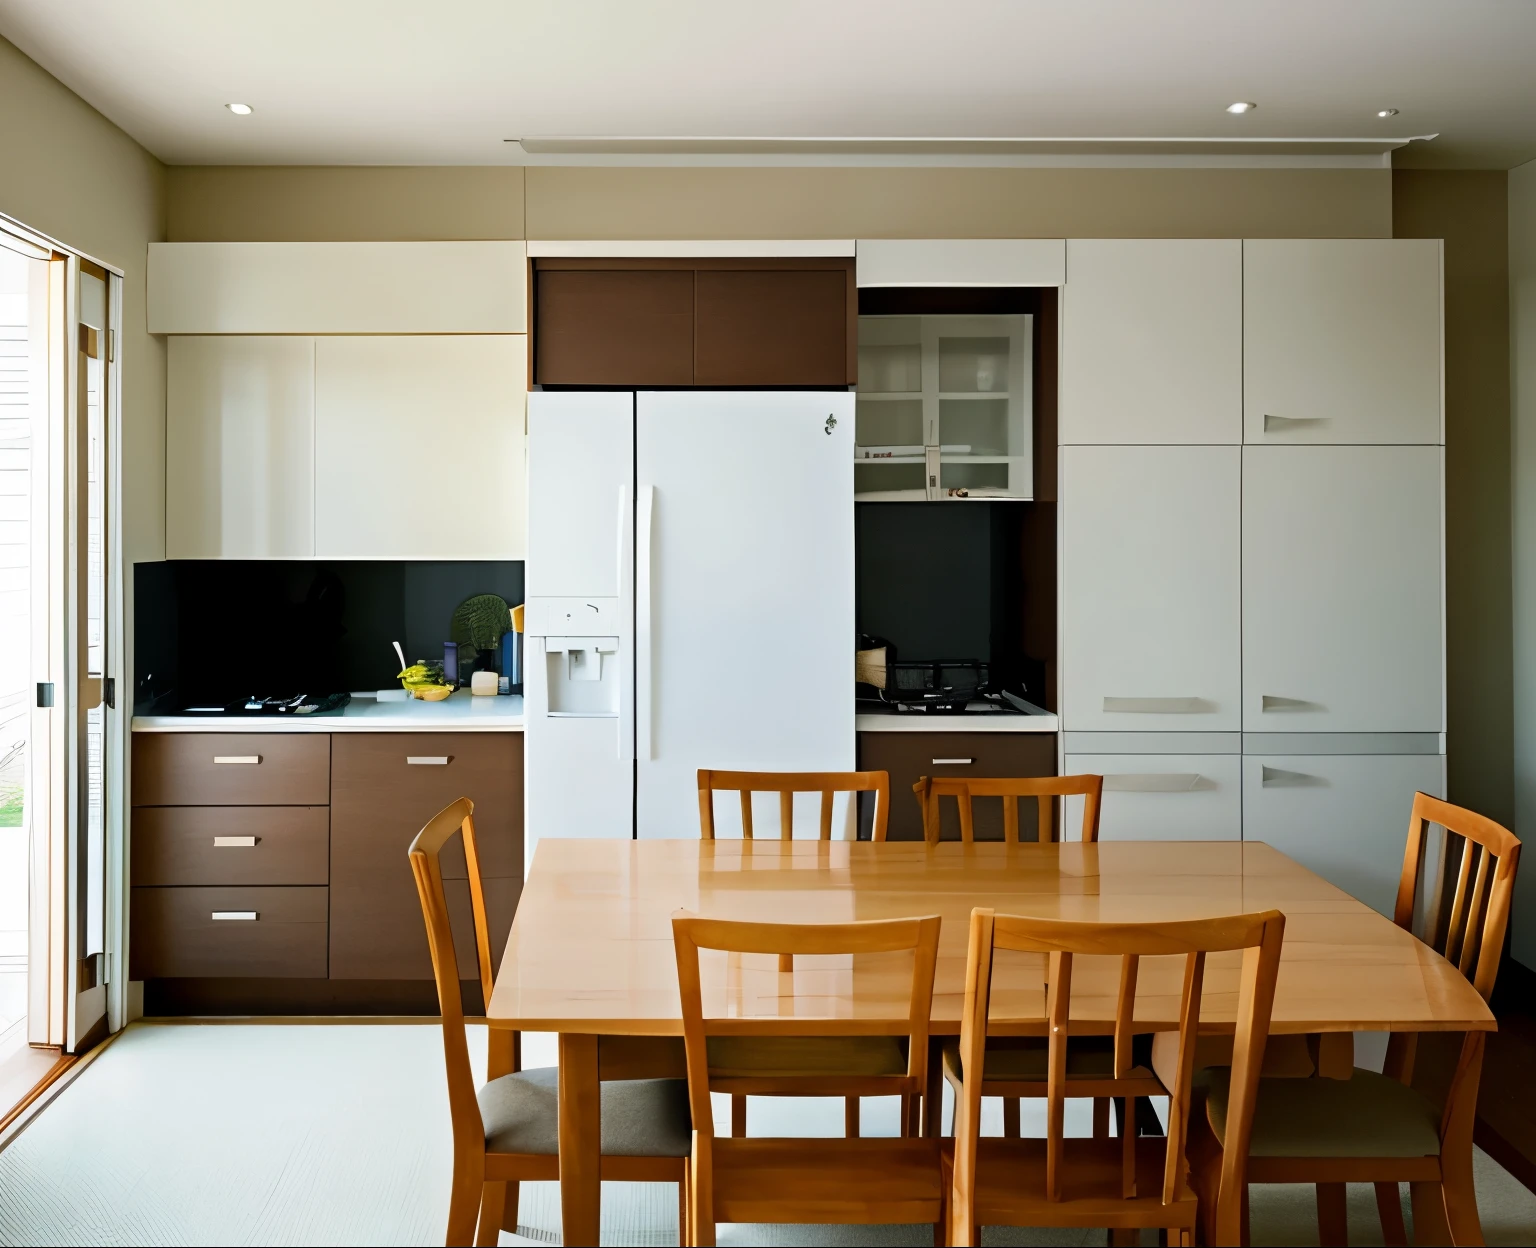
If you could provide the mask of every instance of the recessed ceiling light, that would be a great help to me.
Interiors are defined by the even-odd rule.
[[[1226,111],[1231,114],[1244,114],[1257,108],[1256,103],[1239,101],[1231,104],[1227,106]]]
[[[1376,116],[1379,118],[1386,118],[1398,115],[1399,110],[1395,108],[1388,108],[1377,111]]]
[[[254,111],[250,105],[241,103],[230,103],[225,106],[230,112],[236,115],[243,116],[249,115]]]

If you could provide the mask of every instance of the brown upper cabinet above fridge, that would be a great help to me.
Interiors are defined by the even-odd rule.
[[[857,301],[852,258],[622,260],[541,258],[535,262],[534,382],[545,385],[610,386],[847,386],[857,381]]]

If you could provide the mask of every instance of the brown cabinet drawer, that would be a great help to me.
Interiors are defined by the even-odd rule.
[[[493,958],[498,964],[522,882],[523,753],[521,734],[338,734],[334,739],[331,821],[331,977],[338,979],[430,979],[431,971],[420,905],[406,852],[411,840],[432,815],[462,795],[474,800],[477,840],[490,915]],[[461,974],[473,977],[473,944],[467,941],[468,892],[461,840],[455,838],[441,858],[450,904],[461,911],[456,936]]]
[[[328,734],[271,732],[246,734],[220,733],[135,733],[132,751],[132,799],[134,806],[291,805],[326,805],[329,800],[331,738]]]
[[[866,770],[884,770],[889,773],[892,807],[887,831],[890,840],[922,840],[922,815],[911,787],[921,776],[1027,777],[1056,775],[1056,741],[1055,734],[984,732],[874,732],[859,733],[859,768]],[[1002,839],[1002,804],[995,800],[977,800],[973,811],[977,839]],[[946,839],[958,839],[960,829],[954,801],[941,802],[941,835]],[[1032,840],[1037,814],[1033,799],[1020,800],[1021,837]],[[861,802],[862,823],[867,827],[872,819],[872,803]]]
[[[323,887],[133,887],[130,900],[131,978],[192,977],[266,977],[325,978],[327,974],[327,889]]]
[[[132,814],[131,882],[135,885],[325,885],[328,881],[329,845],[329,808],[322,806],[296,807],[219,807],[164,806],[135,808]]]
[[[851,266],[808,270],[699,270],[695,275],[694,384],[702,386],[771,385],[847,385],[856,381],[850,341],[856,326],[856,295]]]

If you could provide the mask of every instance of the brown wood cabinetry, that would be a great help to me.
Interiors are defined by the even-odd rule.
[[[134,887],[131,891],[130,977],[137,979],[190,976],[326,978],[327,889],[323,887]]]
[[[329,735],[271,732],[246,734],[220,733],[148,733],[135,735],[132,756],[132,801],[135,806],[189,805],[325,805],[329,799]]]
[[[852,258],[639,260],[539,259],[535,272],[534,382],[550,385],[685,386],[846,386],[856,382],[857,297]]]
[[[494,959],[498,964],[522,882],[522,754],[520,737],[513,734],[336,734],[332,755],[330,969],[333,979],[428,979],[432,974],[424,926],[406,851],[411,840],[431,816],[461,795],[473,799]],[[472,940],[461,924],[455,935],[461,970],[467,976],[475,964]],[[444,875],[451,881],[465,879],[462,851],[458,843],[443,855]],[[448,889],[450,908],[462,888],[462,914],[468,916],[467,884]]]
[[[131,879],[135,886],[263,885],[324,885],[328,883],[329,843],[329,810],[325,807],[224,807],[166,806],[135,808],[132,815]]]
[[[886,770],[889,774],[892,807],[888,827],[888,840],[922,840],[922,813],[911,787],[922,776],[1028,777],[1056,775],[1056,739],[1054,733],[962,732],[865,731],[858,734],[859,767],[864,770]],[[1003,839],[1001,802],[978,800],[975,805],[974,822],[976,839]],[[946,839],[959,839],[958,818],[953,801],[941,803],[941,835]],[[1037,817],[1034,799],[1020,799],[1020,825],[1022,838],[1033,838]],[[860,811],[866,824],[873,816],[868,804]]]

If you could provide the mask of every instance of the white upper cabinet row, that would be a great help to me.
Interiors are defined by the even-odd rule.
[[[155,334],[509,334],[526,332],[527,247],[520,241],[433,241],[429,242],[277,242],[150,243],[147,290],[148,331]]]
[[[1438,240],[1354,239],[1346,240],[1068,240],[1062,318],[1060,441],[1064,444],[1250,443],[1431,444],[1442,443],[1441,245]]]
[[[167,558],[522,558],[526,549],[524,448],[527,351],[525,336],[479,334],[400,336],[173,336],[169,339],[167,390]]]

